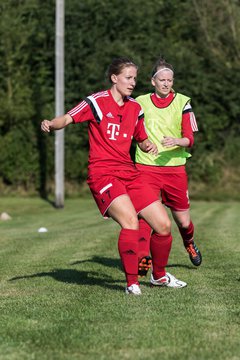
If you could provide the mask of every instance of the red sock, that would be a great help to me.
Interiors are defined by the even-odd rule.
[[[165,268],[168,262],[168,260],[171,248],[172,242],[172,236],[170,232],[168,235],[162,235],[155,233],[153,233],[151,237],[150,246],[152,258],[153,272],[153,276],[156,280],[162,277],[166,274]]]
[[[145,256],[149,256],[150,252],[150,241],[152,229],[151,228],[145,220],[141,219],[139,221],[139,244],[138,253],[139,259],[140,259]]]
[[[118,248],[123,267],[126,276],[127,286],[131,286],[134,282],[138,284],[138,247],[139,231],[130,229],[122,229],[119,236],[118,244]]]
[[[182,237],[184,243],[188,243],[192,241],[194,234],[194,226],[192,222],[193,221],[191,221],[188,228],[187,229],[185,228],[180,228],[179,226],[179,231]]]

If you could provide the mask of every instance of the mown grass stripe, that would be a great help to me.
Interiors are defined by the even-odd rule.
[[[177,230],[173,225],[174,242],[167,270],[188,283],[188,287],[180,290],[170,289],[149,288],[149,277],[141,279],[141,284],[143,295],[139,297],[125,296],[124,291],[125,281],[117,250],[118,225],[111,221],[103,221],[92,199],[67,199],[63,210],[56,210],[41,199],[3,199],[0,206],[12,216],[12,221],[0,222],[0,252],[1,256],[0,307],[1,314],[0,331],[0,360],[12,360],[39,359],[44,360],[109,359],[200,360],[237,360],[239,356],[239,283],[239,241],[240,223],[238,219],[240,204],[236,202],[228,203],[192,202],[192,216],[196,230],[196,238],[203,255],[203,262],[200,268],[195,268],[190,262]],[[37,229],[41,226],[49,227],[49,233],[38,234]]]

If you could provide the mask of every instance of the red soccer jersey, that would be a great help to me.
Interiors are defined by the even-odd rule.
[[[90,150],[89,151],[89,164],[88,168],[90,172],[104,172],[108,170],[115,169],[121,170],[133,168],[133,163],[130,154],[130,149],[133,136],[139,143],[148,137],[145,130],[143,116],[143,112],[140,105],[131,97],[127,97],[122,106],[118,105],[112,96],[110,90],[96,93],[89,96],[68,112],[76,123],[81,122],[88,121],[88,129]]]

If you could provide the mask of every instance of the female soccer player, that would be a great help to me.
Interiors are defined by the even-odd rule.
[[[156,63],[153,69],[151,82],[156,92],[140,96],[136,99],[142,107],[144,114],[145,124],[149,139],[157,145],[159,152],[157,157],[150,153],[146,153],[138,146],[136,150],[136,165],[143,175],[143,179],[146,184],[150,185],[156,194],[161,197],[163,203],[170,208],[174,219],[178,227],[183,240],[183,243],[189,255],[191,262],[196,266],[200,266],[202,259],[201,254],[194,241],[194,226],[191,220],[189,206],[190,208],[188,193],[188,182],[185,168],[186,160],[191,155],[184,149],[192,146],[194,142],[193,132],[198,130],[196,120],[190,104],[190,98],[179,93],[174,92],[172,88],[174,80],[174,71],[172,65],[167,63],[164,59],[160,58]],[[144,256],[148,255],[151,229],[144,220],[140,220],[140,233],[139,252],[140,256]],[[151,250],[153,257],[155,249],[150,244]],[[155,280],[152,276],[151,280],[154,285]]]
[[[90,144],[87,182],[94,198],[101,213],[104,217],[110,217],[118,223],[121,227],[118,243],[119,252],[126,278],[127,285],[125,290],[127,294],[140,295],[141,291],[138,280],[138,250],[139,230],[138,217],[143,218],[154,230],[152,241],[156,249],[155,272],[161,279],[161,285],[171,287],[185,287],[186,283],[178,280],[171,275],[166,273],[165,268],[167,264],[172,240],[170,229],[171,223],[166,211],[159,200],[157,195],[147,186],[142,182],[141,174],[136,168],[130,157],[130,148],[133,136],[136,140],[142,151],[150,154],[154,157],[158,152],[156,145],[149,141],[145,130],[141,106],[130,96],[136,84],[137,66],[127,58],[116,58],[108,68],[108,78],[111,84],[110,89],[93,94],[87,97],[64,115],[55,118],[51,120],[43,120],[41,124],[42,131],[59,130],[69,125],[88,121],[89,146]]]

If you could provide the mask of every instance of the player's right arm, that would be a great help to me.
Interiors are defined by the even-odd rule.
[[[49,132],[52,130],[59,130],[67,126],[73,122],[73,121],[72,117],[68,114],[67,114],[60,116],[56,117],[50,121],[48,120],[43,120],[41,123],[41,130],[44,132]]]

